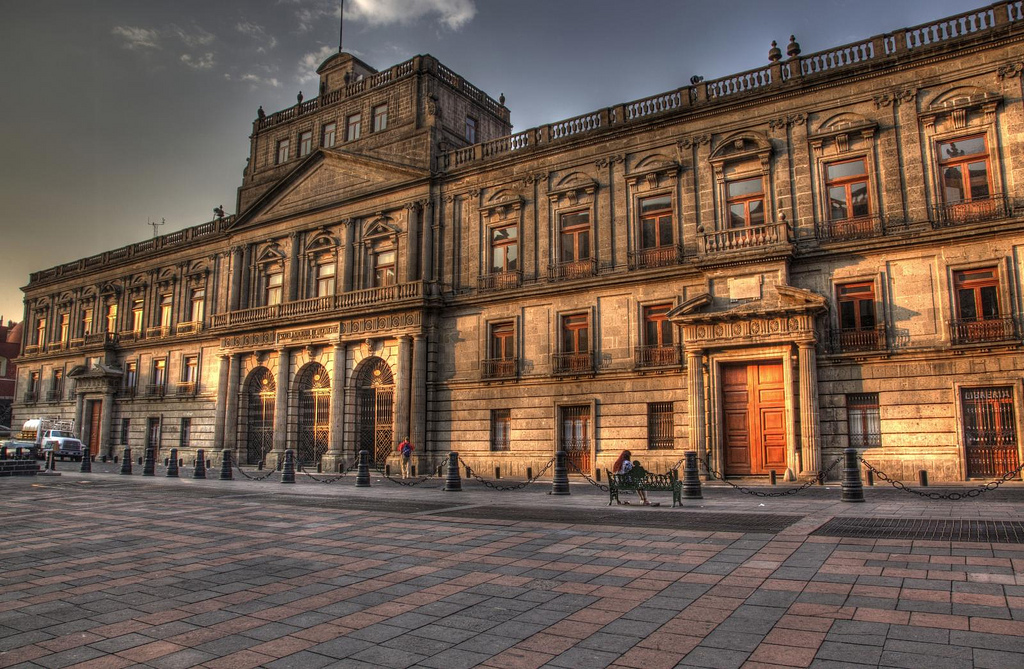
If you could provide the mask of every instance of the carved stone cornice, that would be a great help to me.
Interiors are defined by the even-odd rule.
[[[623,163],[625,159],[623,154],[613,154],[602,157],[595,161],[595,165],[599,168],[605,168],[612,165]]]
[[[1000,80],[1011,78],[1019,78],[1024,72],[1024,62],[1017,62],[1000,66],[997,70],[997,75]]]
[[[711,136],[708,132],[703,134],[693,135],[681,139],[677,144],[681,149],[688,150],[694,147],[702,145],[709,145],[711,141]]]

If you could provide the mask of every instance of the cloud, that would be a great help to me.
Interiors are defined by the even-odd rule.
[[[318,80],[319,75],[316,74],[316,70],[324,60],[336,52],[336,48],[328,45],[323,45],[318,51],[307,53],[300,59],[298,66],[299,80],[302,82]]]
[[[193,56],[189,54],[182,54],[180,58],[181,62],[192,69],[197,70],[208,70],[213,68],[214,64],[214,54],[209,52],[198,56]]]
[[[250,88],[254,89],[264,87],[280,88],[282,84],[276,77],[265,77],[250,72],[237,76],[227,73],[223,75],[225,80],[230,81],[237,81],[250,84]]]
[[[159,41],[160,37],[158,31],[138,27],[128,26],[115,26],[111,32],[124,40],[123,47],[131,50],[148,49],[160,49]]]
[[[346,7],[346,18],[365,22],[375,26],[388,25],[397,23],[408,24],[427,16],[437,15],[437,19],[451,30],[458,30],[475,17],[476,11],[475,0],[350,0]]]
[[[258,43],[257,52],[264,53],[269,49],[273,49],[277,44],[277,39],[273,36],[269,34],[263,26],[249,22],[238,22],[235,27],[237,31],[249,37],[254,41]]]

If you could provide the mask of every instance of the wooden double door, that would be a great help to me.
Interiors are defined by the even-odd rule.
[[[723,433],[725,464],[725,474],[735,476],[764,475],[773,470],[783,474],[787,466],[787,430],[783,368],[780,362],[732,364],[722,366]]]

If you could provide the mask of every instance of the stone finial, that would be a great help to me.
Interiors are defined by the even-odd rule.
[[[782,55],[780,50],[777,45],[777,43],[774,39],[771,43],[771,47],[769,51],[768,56],[769,61],[773,63],[781,60]]]
[[[791,35],[789,44],[787,46],[787,55],[789,58],[793,58],[801,53],[801,49],[799,43],[796,42],[794,35]]]
[[[262,120],[266,118],[266,115],[262,106],[259,106],[257,113],[258,119]]]
[[[297,95],[297,104],[301,104],[303,100],[303,95],[301,91],[299,91]]]
[[[499,97],[499,104],[503,106],[504,106],[506,98],[505,97],[503,93],[501,93]]]

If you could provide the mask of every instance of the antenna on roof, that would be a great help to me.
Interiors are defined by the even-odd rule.
[[[339,53],[343,52],[342,51],[343,45],[343,39],[342,41],[343,33],[344,5],[344,0],[341,0],[340,5],[341,5],[341,9],[339,17]]]
[[[164,218],[162,218],[160,223],[156,223],[155,221],[151,221],[147,216],[147,225],[153,226],[153,237],[155,238],[158,236],[157,227],[165,225],[166,222]]]

